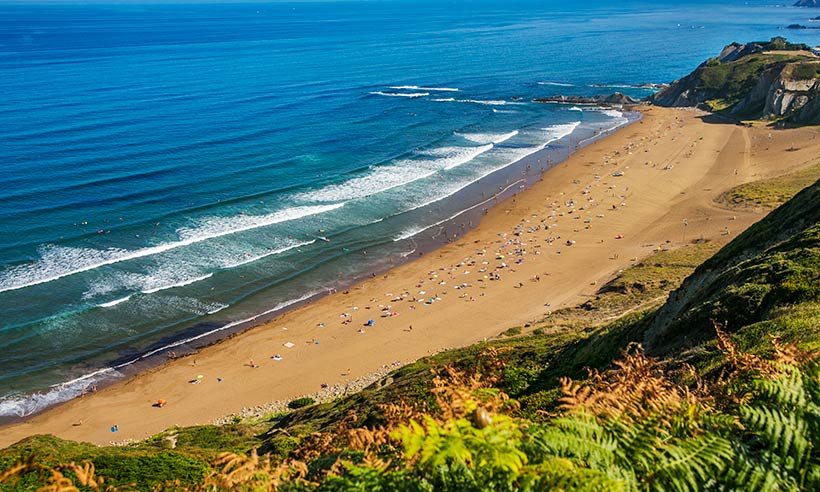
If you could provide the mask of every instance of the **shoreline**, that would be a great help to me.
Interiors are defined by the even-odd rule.
[[[442,202],[448,205],[463,203],[458,196],[469,195],[475,187],[495,191],[487,198],[466,208],[457,205],[457,212],[406,237],[393,239],[393,244],[412,244],[412,251],[398,255],[391,255],[388,262],[375,263],[352,278],[336,280],[332,285],[307,290],[303,293],[280,301],[273,307],[239,320],[201,321],[178,332],[162,338],[138,352],[129,353],[112,359],[87,373],[23,396],[35,395],[45,400],[51,391],[75,392],[75,396],[50,402],[24,415],[0,415],[0,427],[17,424],[85,395],[85,387],[101,389],[120,384],[145,372],[153,370],[167,363],[169,354],[181,358],[192,355],[203,349],[233,338],[247,331],[264,325],[291,311],[315,302],[339,290],[348,289],[377,275],[381,275],[447,245],[451,240],[441,236],[449,230],[455,230],[463,234],[475,229],[484,214],[479,210],[491,208],[537,183],[543,173],[565,161],[575,152],[640,120],[640,112],[629,108],[604,108],[600,110],[619,111],[625,120],[612,127],[596,129],[573,138],[573,132],[546,144],[540,149],[489,173],[448,196],[418,207],[422,208],[437,202]],[[391,242],[368,245],[367,250],[377,250]],[[470,222],[471,226],[460,230],[457,223],[461,220]],[[427,231],[439,226],[439,233],[427,237]]]
[[[686,243],[680,239],[682,218],[689,218],[689,237],[734,236],[763,216],[760,212],[719,210],[711,201],[712,197],[765,171],[752,162],[748,133],[758,131],[727,124],[716,125],[700,121],[701,112],[650,107],[638,109],[646,117],[584,147],[543,174],[533,187],[517,193],[491,208],[475,229],[421,257],[387,270],[386,274],[356,283],[348,292],[328,295],[275,316],[261,327],[235,335],[103,389],[89,397],[71,400],[17,423],[4,425],[0,446],[6,446],[26,436],[41,433],[102,444],[146,437],[171,426],[204,424],[246,408],[303,395],[324,384],[333,385],[372,374],[377,367],[399,361],[405,363],[444,348],[466,346],[543,316],[546,312],[570,304],[595,291],[595,285],[663,245],[678,248]],[[502,249],[521,251],[522,262],[498,268]],[[817,149],[808,147],[789,155],[795,169]],[[777,139],[794,139],[793,134],[817,132],[810,129],[779,134]],[[482,268],[505,278],[497,281],[478,275]],[[150,406],[160,397],[170,403],[161,409]],[[338,324],[343,313],[356,320],[352,323]],[[376,319],[373,327],[362,326],[367,318]],[[201,384],[187,384],[202,373]],[[113,424],[119,427],[119,435],[108,432]]]

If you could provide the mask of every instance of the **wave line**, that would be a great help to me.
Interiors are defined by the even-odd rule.
[[[93,263],[56,273],[50,274],[36,271],[37,263],[7,269],[0,279],[0,292],[15,290],[49,282],[68,276],[96,269],[108,265],[163,253],[178,248],[216,238],[330,211],[343,207],[345,203],[294,207],[262,216],[243,216],[231,218],[228,225],[217,226],[215,230],[203,234],[201,230],[186,228],[182,228],[177,231],[183,239],[177,241],[131,251],[114,248],[92,251],[105,257]],[[24,274],[29,277],[21,280],[16,277]],[[241,225],[237,227],[229,225],[238,221]],[[37,272],[41,275],[37,279]]]

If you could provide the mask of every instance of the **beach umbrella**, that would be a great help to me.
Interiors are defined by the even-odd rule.
[[[204,377],[204,375],[200,375],[202,374],[198,375],[195,377],[198,379],[203,379]]]

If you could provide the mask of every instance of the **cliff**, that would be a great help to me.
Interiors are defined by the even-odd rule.
[[[820,124],[820,58],[812,53],[808,46],[791,44],[779,37],[769,42],[757,42],[745,44],[734,43],[725,47],[717,57],[707,60],[688,75],[676,81],[649,98],[653,104],[669,107],[697,107],[739,118],[775,120],[801,124]]]

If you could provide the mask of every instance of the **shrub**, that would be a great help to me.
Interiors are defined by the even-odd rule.
[[[97,474],[115,482],[122,484],[135,483],[150,490],[151,485],[177,481],[182,484],[194,484],[201,483],[210,470],[209,466],[204,462],[183,454],[175,452],[161,452],[156,454],[129,456],[105,455],[94,458]]]
[[[287,404],[290,409],[297,409],[311,405],[315,403],[315,400],[309,397],[301,397],[303,398],[294,399]]]
[[[510,337],[519,335],[523,332],[521,327],[512,327],[502,332],[503,337],[504,336]]]
[[[820,68],[820,65],[812,63],[801,63],[793,66],[791,72],[792,78],[800,80],[813,79],[817,77],[818,73],[818,68]]]
[[[516,395],[521,393],[529,387],[532,382],[536,380],[540,371],[537,369],[518,366],[507,366],[503,372],[503,385],[507,392],[512,395]]]

